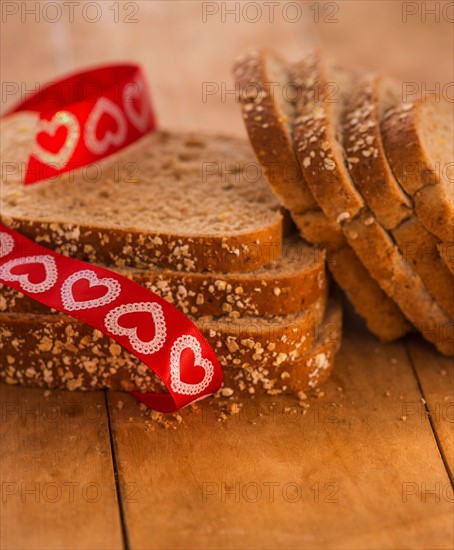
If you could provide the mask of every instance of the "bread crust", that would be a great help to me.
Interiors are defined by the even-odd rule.
[[[236,82],[239,87],[239,97],[243,116],[252,146],[258,159],[263,167],[269,183],[276,195],[282,199],[282,204],[293,214],[298,214],[316,207],[316,201],[305,183],[299,163],[295,157],[290,130],[291,126],[291,113],[285,114],[278,108],[278,95],[284,103],[286,91],[282,88],[275,90],[276,80],[270,73],[270,63],[274,63],[280,67],[283,73],[283,78],[288,82],[289,76],[286,66],[282,60],[270,52],[261,52],[252,50],[237,58],[234,64],[233,71]]]
[[[420,121],[424,102],[419,101],[411,103],[403,103],[387,112],[381,127],[385,151],[395,176],[401,185],[414,199],[416,213],[420,220],[427,230],[444,242],[452,242],[454,238],[454,213],[453,194],[448,192],[446,187],[454,183],[445,181],[443,172],[447,167],[436,166],[424,146]]]
[[[377,282],[370,275],[352,248],[347,245],[328,254],[328,266],[335,280],[344,291],[357,312],[365,321],[368,328],[374,334],[383,342],[391,342],[406,335],[414,329],[394,301],[387,296]]]
[[[344,144],[347,154],[347,160],[350,173],[367,204],[384,228],[390,230],[405,258],[421,278],[428,291],[452,319],[454,312],[454,280],[437,250],[437,240],[421,224],[414,213],[412,202],[404,192],[393,174],[386,157],[381,137],[380,128],[382,104],[385,103],[385,95],[392,92],[386,89],[387,81],[380,76],[368,74],[361,79],[346,106],[343,127]],[[397,97],[388,103],[397,102]]]
[[[394,177],[386,158],[381,138],[380,127],[380,97],[384,92],[385,80],[377,75],[369,74],[361,78],[347,102],[343,119],[343,141],[347,156],[348,167],[355,184],[369,207],[386,229],[390,230],[412,215],[413,206],[411,201]]]
[[[446,262],[442,257],[435,238],[426,230],[416,216],[412,216],[397,227],[392,233],[397,243],[405,258],[420,276],[428,291],[452,319],[454,319],[454,278]]]
[[[106,388],[127,391],[162,391],[163,385],[144,364],[102,333],[66,316],[2,314],[0,329],[2,352],[0,356],[0,377],[3,382],[46,388],[76,390],[94,390]],[[342,312],[339,303],[331,303],[324,321],[310,325],[314,318],[307,316],[307,339],[301,334],[301,345],[297,347],[298,342],[289,340],[282,341],[282,336],[293,330],[292,319],[270,335],[268,331],[259,331],[239,339],[235,334],[223,334],[223,340],[230,349],[225,357],[216,347],[218,335],[211,335],[208,328],[205,335],[220,357],[224,367],[224,386],[234,389],[235,395],[261,393],[272,395],[302,391],[316,386],[325,380],[333,367],[334,356],[340,345],[341,336]],[[322,359],[318,354],[326,354]],[[266,359],[259,356],[266,355]]]
[[[332,222],[337,221],[341,226],[348,242],[369,272],[388,296],[396,302],[401,310],[415,327],[445,355],[454,355],[454,339],[445,335],[452,321],[430,295],[420,277],[406,261],[389,234],[378,222],[358,192],[346,166],[344,158],[344,150],[337,140],[343,129],[338,127],[342,118],[333,114],[332,107],[323,92],[328,81],[326,69],[319,55],[310,55],[296,67],[302,91],[299,107],[300,117],[295,120],[295,141],[306,180],[325,214]],[[339,95],[341,110],[343,93],[341,88]],[[318,98],[313,92],[318,89]]]
[[[158,233],[144,235],[141,231],[133,230],[126,231],[89,225],[60,223],[53,221],[40,222],[22,218],[0,215],[1,222],[29,238],[38,242],[59,253],[92,263],[98,263],[119,268],[128,267],[143,269],[157,266],[183,272],[248,272],[257,269],[279,257],[282,252],[282,217],[280,213],[276,213],[274,220],[269,226],[260,230],[238,235],[234,238],[202,236],[195,235],[191,237]]]
[[[365,269],[352,251],[344,252],[346,241],[338,224],[329,222],[309,191],[303,174],[298,189],[301,194],[301,187],[306,190],[303,195],[297,195],[290,182],[269,177],[271,187],[283,204],[290,209],[293,218],[303,238],[312,244],[327,249],[328,266],[336,281],[349,297],[358,313],[364,317],[369,328],[377,337],[384,341],[391,341],[401,337],[410,330],[410,326],[399,309],[386,295]],[[245,107],[251,103],[245,94],[240,94],[244,116],[244,120],[250,140],[259,160],[266,170],[266,166],[275,162],[285,166],[300,164],[294,149],[290,128],[294,115],[294,106],[289,101],[290,115],[283,113],[275,97],[268,95],[260,98],[259,106],[264,108],[260,112],[261,120],[255,120],[250,114],[254,107]],[[267,57],[270,53],[261,51],[247,54],[235,62],[234,72],[241,91],[246,89],[250,83],[257,83],[262,90],[269,76],[267,70]],[[273,56],[274,61],[282,66],[282,70],[288,81],[291,74],[279,57]],[[359,282],[362,290],[358,292],[356,286]],[[307,190],[310,194],[311,200],[307,201]],[[268,126],[263,130],[263,123]]]
[[[454,339],[451,333],[454,323],[447,313],[443,310],[428,292],[420,277],[406,260],[385,229],[375,219],[369,210],[365,209],[356,218],[343,222],[343,228],[349,243],[354,243],[354,249],[364,265],[380,285],[383,290],[397,303],[402,311],[410,321],[428,341],[432,342],[441,353],[449,356],[454,355]]]
[[[364,201],[348,175],[346,166],[339,161],[341,145],[338,140],[339,136],[335,133],[333,121],[339,119],[339,124],[344,101],[344,97],[337,82],[329,81],[322,57],[318,52],[307,56],[293,67],[292,75],[300,93],[296,104],[297,116],[294,122],[293,134],[298,158],[308,185],[322,210],[330,221],[337,221],[339,216],[354,217],[364,206]]]
[[[250,273],[189,273],[155,269],[141,270],[126,268],[117,271],[161,296],[184,313],[194,317],[227,315],[236,318],[251,315],[286,315],[299,312],[311,305],[327,292],[328,286],[325,265],[325,251],[310,248],[299,239],[287,239],[284,243],[284,254],[287,260],[282,262],[282,267],[270,265],[268,269],[264,268]],[[19,313],[41,313],[48,314],[52,311],[43,304],[25,296],[5,285],[0,285],[0,312]]]

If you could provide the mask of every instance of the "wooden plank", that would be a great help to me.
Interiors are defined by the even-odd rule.
[[[116,393],[109,398],[120,479],[138,490],[133,502],[125,502],[125,518],[130,546],[136,549],[229,548],[324,548],[347,549],[451,548],[453,538],[452,503],[448,477],[427,419],[409,415],[402,420],[402,402],[418,402],[421,395],[403,344],[381,345],[360,329],[349,327],[333,378],[323,387],[324,397],[309,399],[310,408],[303,414],[297,402],[289,397],[245,402],[240,413],[219,423],[215,405],[207,400],[200,404],[197,411],[183,411],[175,429],[164,429],[144,416],[130,398]],[[123,405],[120,411],[116,406],[119,399]]]
[[[441,453],[450,473],[451,481],[454,477],[454,431],[453,427],[454,419],[454,360],[436,353],[432,347],[420,339],[413,338],[408,340],[408,348],[411,359],[421,386],[425,403],[421,401],[407,403],[406,416],[414,415],[421,418],[429,416],[439,444]]]
[[[117,501],[105,399],[103,392],[87,393],[53,392],[45,398],[43,390],[22,388],[0,384],[1,419],[0,428],[1,439],[0,462],[1,494],[1,526],[0,547],[8,550],[43,549],[119,549],[123,547],[119,508]]]

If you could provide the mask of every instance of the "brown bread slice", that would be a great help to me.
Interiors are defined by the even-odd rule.
[[[282,223],[279,204],[260,174],[252,176],[247,171],[254,159],[253,153],[247,141],[223,136],[155,131],[117,154],[102,160],[97,166],[98,174],[91,182],[86,168],[62,177],[55,181],[24,186],[16,175],[3,177],[0,208],[2,221],[23,234],[58,251],[87,261],[120,267],[126,266],[146,268],[152,265],[190,272],[242,272],[257,269],[277,257],[281,253]],[[2,162],[6,163],[15,139],[20,142],[23,116],[17,120],[2,121],[2,132],[10,140],[2,146]]]
[[[416,212],[420,220],[427,230],[443,241],[448,243],[454,241],[454,166],[453,162],[454,146],[454,115],[452,102],[434,99],[401,104],[387,112],[382,124],[382,131],[385,150],[396,178],[404,189],[413,197]]]
[[[418,217],[413,215],[398,226],[391,232],[394,238],[408,263],[410,263],[415,271],[421,278],[428,291],[452,319],[454,319],[454,273],[449,267],[449,259],[443,257],[436,238],[424,228]]]
[[[389,230],[411,216],[413,211],[413,204],[394,177],[385,155],[380,132],[380,122],[384,113],[391,107],[396,105],[400,99],[401,93],[397,83],[388,79],[372,74],[365,74],[354,87],[351,96],[347,98],[343,118],[343,142],[347,156],[349,170],[356,186],[369,207],[383,226]]]
[[[250,51],[236,59],[233,69],[235,79],[240,91],[240,99],[243,115],[251,144],[269,182],[271,187],[282,203],[293,215],[302,213],[318,208],[316,201],[304,181],[299,163],[295,157],[289,125],[293,117],[293,107],[288,99],[293,92],[288,85],[289,77],[287,68],[282,60],[273,54],[254,51]]]
[[[312,304],[319,298],[326,293],[328,285],[325,267],[325,256],[324,252],[305,245],[301,239],[294,237],[284,240],[283,253],[277,260],[249,273],[188,273],[152,268],[145,270],[129,268],[115,269],[120,273],[158,294],[186,314],[198,317],[209,315],[214,316],[228,315],[234,318],[250,315],[286,315],[298,312]],[[19,313],[50,313],[49,308],[5,285],[0,284],[0,312]]]
[[[454,279],[437,249],[437,239],[422,226],[414,212],[412,203],[395,178],[386,158],[381,136],[380,127],[383,115],[401,102],[401,87],[392,80],[369,74],[361,78],[346,103],[343,121],[343,140],[348,159],[349,170],[353,180],[367,204],[384,228],[390,230],[404,256],[422,280],[427,289],[437,303],[454,319]]]
[[[102,389],[151,391],[163,388],[149,369],[115,342],[92,328],[66,316],[56,315],[40,315],[0,314],[0,379],[6,383],[73,390],[87,390]],[[307,312],[286,318],[253,318],[256,328],[247,327],[243,322],[238,323],[234,331],[230,320],[207,321],[201,328],[216,352],[224,368],[224,385],[239,393],[253,394],[257,391],[270,394],[298,392],[319,385],[328,375],[332,368],[334,355],[340,345],[342,317],[341,304],[332,301],[323,320],[320,312]]]
[[[366,322],[369,329],[383,341],[388,342],[402,336],[411,330],[411,326],[395,304],[383,291],[376,281],[371,276],[351,247],[346,244],[345,238],[337,223],[330,223],[322,211],[312,211],[294,217],[302,235],[310,242],[316,243],[327,251],[328,267],[338,285],[342,288],[357,312]]]
[[[283,204],[290,209],[293,218],[302,236],[310,243],[326,248],[329,267],[336,281],[349,297],[358,313],[365,319],[369,329],[383,341],[391,341],[404,335],[409,329],[409,324],[394,302],[388,298],[348,246],[338,224],[330,222],[315,202],[302,173],[294,150],[291,132],[294,116],[293,93],[290,72],[285,63],[272,53],[260,51],[251,51],[237,59],[234,68],[234,74],[240,89],[240,98],[245,125],[254,150],[267,176],[271,187]],[[356,287],[361,280],[361,291]],[[296,167],[293,171],[288,169]]]
[[[351,92],[350,76],[346,72],[329,68],[319,53],[307,56],[295,68],[295,82],[300,86],[301,94],[297,104],[298,115],[294,125],[294,138],[305,179],[326,216],[332,221],[336,221],[341,225],[348,242],[369,272],[388,295],[392,298],[415,327],[444,354],[454,354],[454,339],[443,337],[452,321],[430,295],[419,276],[405,259],[386,230],[381,226],[366,205],[348,171],[346,156],[343,148],[342,121],[346,98]],[[330,82],[339,82],[339,93],[334,104],[327,92]]]

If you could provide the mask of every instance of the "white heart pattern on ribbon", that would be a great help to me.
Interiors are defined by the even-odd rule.
[[[12,260],[11,260],[0,267],[0,278],[12,282],[17,281],[23,290],[32,293],[40,293],[48,290],[54,286],[57,280],[57,269],[55,261],[53,257],[49,255],[39,255],[35,256],[29,256]],[[43,282],[37,283],[32,283],[29,279],[28,274],[17,274],[11,273],[12,269],[20,265],[34,264],[32,263],[39,263],[44,267],[46,276]]]
[[[200,343],[194,336],[188,335],[183,335],[176,340],[172,346],[170,360],[170,373],[171,389],[176,393],[184,395],[196,395],[202,392],[209,386],[214,374],[214,367],[211,361],[202,357],[202,351]],[[194,355],[194,365],[204,368],[205,374],[204,379],[200,382],[196,384],[189,384],[182,381],[180,373],[181,354],[186,349],[191,349]]]
[[[71,112],[65,111],[58,111],[50,121],[41,119],[36,130],[35,141],[31,153],[36,158],[42,163],[49,165],[55,164],[60,169],[66,166],[72,155],[78,143],[80,136],[80,128],[78,120]],[[38,134],[43,132],[54,135],[60,126],[65,126],[67,129],[67,136],[64,144],[57,153],[53,153],[45,149],[38,143],[37,138]]]
[[[86,122],[84,133],[86,147],[94,154],[99,155],[104,154],[108,149],[111,144],[119,148],[124,142],[127,135],[127,123],[124,114],[117,105],[107,98],[101,97],[97,101]],[[117,127],[115,133],[107,129],[102,139],[98,139],[97,135],[97,129],[99,121],[104,114],[108,114],[116,123]]]
[[[143,133],[147,128],[148,123],[149,107],[145,93],[144,95],[145,84],[141,78],[135,82],[131,82],[125,85],[123,92],[123,104],[125,112],[129,120],[137,130]],[[134,106],[133,99],[137,94],[141,99],[140,111],[138,113]]]
[[[62,285],[61,290],[61,297],[64,308],[69,311],[89,309],[103,306],[109,304],[117,298],[121,291],[121,287],[118,281],[112,278],[98,278],[97,274],[91,270],[84,270],[74,273],[67,278]],[[72,290],[75,283],[84,279],[89,282],[90,288],[96,286],[102,286],[106,288],[107,292],[102,296],[98,298],[89,300],[75,300]]]
[[[14,240],[10,234],[5,232],[0,232],[0,258],[2,258],[6,256],[11,253],[14,248]]]
[[[108,313],[105,318],[105,325],[107,329],[111,334],[123,336],[127,336],[133,349],[140,353],[150,355],[160,350],[163,346],[165,342],[167,334],[165,320],[163,310],[161,305],[155,302],[138,302],[121,305],[115,308]],[[123,315],[136,312],[141,312],[150,313],[154,324],[154,336],[152,340],[145,342],[138,338],[137,331],[137,327],[131,328],[126,328],[119,325],[118,320]]]

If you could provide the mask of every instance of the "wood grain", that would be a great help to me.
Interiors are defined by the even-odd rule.
[[[125,516],[130,543],[134,549],[165,548],[306,548],[344,549],[389,548],[451,548],[453,533],[449,481],[427,418],[402,414],[403,403],[418,402],[421,396],[403,344],[380,345],[368,334],[356,329],[347,335],[333,378],[323,387],[324,397],[311,399],[306,415],[294,400],[282,398],[246,402],[240,414],[228,417],[225,423],[217,422],[216,407],[208,402],[201,403],[198,412],[184,411],[176,429],[164,429],[145,420],[129,400],[118,394],[109,396],[114,439],[118,454],[119,475],[122,480],[140,486],[138,502],[125,504]],[[125,404],[121,411],[115,407],[119,399]],[[428,493],[433,487],[439,492],[434,495]]]
[[[454,365],[453,359],[434,354],[432,348],[421,339],[413,338],[408,341],[409,353],[422,389],[424,401],[408,403],[407,416],[413,415],[421,417],[429,416],[438,441],[442,455],[449,469],[452,481],[454,477]]]
[[[43,391],[0,384],[1,417],[0,430],[1,528],[0,547],[8,550],[119,549],[123,547],[119,512],[111,452],[104,394],[100,392],[87,394],[63,392],[54,392],[46,398]]]

